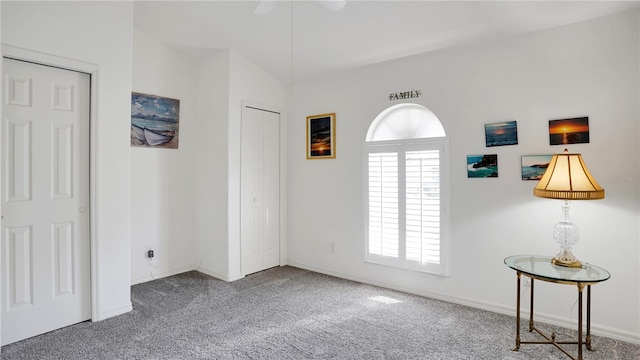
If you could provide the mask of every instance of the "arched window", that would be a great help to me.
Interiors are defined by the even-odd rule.
[[[428,138],[445,137],[446,135],[443,127],[436,115],[424,106],[416,104],[400,104],[388,108],[378,115],[369,128],[366,139],[367,142],[376,141]]]
[[[366,261],[446,275],[448,271],[446,260],[447,249],[446,208],[446,162],[447,140],[445,130],[435,114],[423,106],[416,104],[400,104],[391,107],[380,113],[369,127],[366,137],[367,172],[365,182],[366,198]]]

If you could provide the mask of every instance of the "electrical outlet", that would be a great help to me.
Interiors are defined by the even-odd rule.
[[[151,258],[155,257],[153,256],[155,255],[153,250],[149,249],[147,252],[147,258],[151,259]]]

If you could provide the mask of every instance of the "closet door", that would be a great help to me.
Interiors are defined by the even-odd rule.
[[[2,344],[7,344],[86,320],[91,317],[90,262],[89,171],[90,76],[83,73],[3,58],[3,100],[1,153],[2,163],[2,250]]]
[[[280,223],[279,185],[280,179],[280,114],[273,112],[245,106],[242,113],[241,186],[241,272],[246,275],[279,265]]]

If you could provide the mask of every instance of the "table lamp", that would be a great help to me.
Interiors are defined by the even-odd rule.
[[[569,267],[582,267],[581,262],[572,254],[571,249],[579,240],[579,230],[572,222],[569,215],[570,205],[570,200],[595,200],[604,198],[604,189],[597,183],[588,170],[580,154],[570,153],[565,149],[563,153],[553,155],[545,172],[533,191],[534,195],[539,197],[562,200],[562,218],[554,227],[553,233],[554,239],[560,246],[561,250],[552,260],[552,264]]]

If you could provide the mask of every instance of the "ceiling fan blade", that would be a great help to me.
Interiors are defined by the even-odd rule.
[[[257,5],[254,11],[254,13],[258,14],[262,14],[269,13],[272,11],[275,5],[277,0],[260,0]]]
[[[320,3],[326,8],[331,11],[335,12],[341,10],[346,4],[346,0],[316,0]]]

